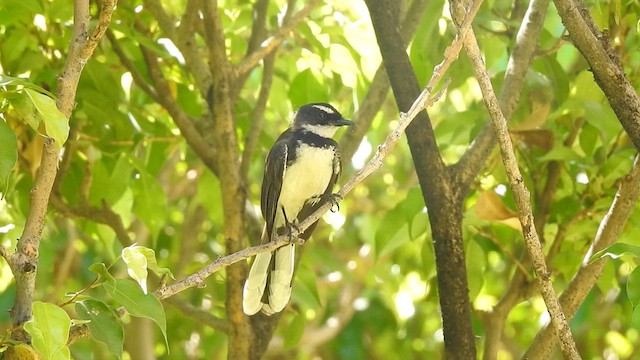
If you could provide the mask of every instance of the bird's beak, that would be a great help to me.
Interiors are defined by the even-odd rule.
[[[338,119],[340,120],[336,120],[335,123],[336,126],[352,126],[354,125],[353,121],[345,119]]]

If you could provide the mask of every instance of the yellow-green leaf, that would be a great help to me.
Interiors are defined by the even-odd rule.
[[[55,140],[59,147],[62,147],[68,138],[69,128],[68,119],[58,109],[53,99],[36,91],[29,89],[24,90],[31,99],[36,109],[43,121],[45,126],[46,134]]]
[[[70,360],[70,350],[67,346],[68,337],[71,321],[67,313],[58,306],[53,304],[37,301],[33,303],[33,319],[24,325],[25,330],[29,333],[32,339],[32,346],[47,360]]]

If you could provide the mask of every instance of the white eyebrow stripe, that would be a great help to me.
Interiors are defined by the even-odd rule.
[[[335,112],[334,110],[329,107],[323,105],[319,105],[315,104],[317,105],[312,105],[312,107],[319,109],[325,112],[330,114],[334,114]]]

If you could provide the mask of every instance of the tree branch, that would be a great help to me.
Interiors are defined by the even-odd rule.
[[[522,226],[526,246],[537,276],[541,293],[551,317],[551,322],[560,340],[563,353],[566,359],[580,359],[567,320],[564,316],[550,279],[540,241],[533,222],[533,216],[530,201],[530,195],[524,184],[515,156],[506,120],[500,109],[500,105],[493,91],[492,86],[473,32],[465,40],[465,48],[473,65],[475,74],[480,86],[486,106],[491,116],[499,144],[502,157],[518,211],[518,216]]]
[[[213,123],[213,135],[217,152],[218,176],[222,193],[222,199],[225,249],[229,254],[241,250],[244,244],[244,208],[246,196],[240,173],[240,160],[231,93],[231,82],[232,76],[231,67],[227,59],[223,26],[218,12],[217,1],[202,1],[203,20],[207,25],[205,29],[205,38],[208,49],[210,70],[212,77],[212,86],[208,89],[207,100],[209,107],[208,117]],[[226,267],[226,305],[227,317],[233,330],[229,337],[229,359],[246,359],[250,358],[251,330],[247,318],[242,309],[243,284],[246,277],[247,269],[246,264]]]
[[[614,50],[609,46],[609,39],[598,30],[589,13],[582,1],[568,0],[553,0],[556,6],[564,24],[569,31],[569,35],[573,43],[582,54],[589,64],[595,80],[606,96],[611,106],[636,149],[640,152],[640,99],[634,87],[626,76]]]
[[[253,155],[261,133],[264,121],[264,114],[269,96],[273,77],[275,56],[275,51],[274,53],[266,57],[264,61],[262,80],[258,97],[252,111],[252,119],[253,119],[250,130],[245,139],[245,144],[242,156],[241,167],[240,171],[243,182],[246,182],[249,169]]]
[[[229,323],[225,320],[217,317],[213,315],[208,311],[199,308],[181,299],[174,297],[164,299],[164,302],[170,304],[182,313],[197,322],[205,325],[217,331],[228,334],[230,331]]]
[[[205,164],[214,174],[218,174],[217,159],[217,155],[215,149],[206,142],[198,128],[195,126],[196,120],[185,113],[179,106],[171,91],[170,87],[161,70],[154,54],[142,45],[140,47],[149,71],[149,75],[154,85],[159,102],[167,111],[171,116],[189,145]]]
[[[602,220],[598,230],[590,248],[583,260],[583,264],[560,297],[560,303],[565,312],[565,316],[570,319],[574,316],[579,306],[584,300],[602,273],[607,261],[606,257],[590,263],[590,259],[593,254],[611,245],[618,240],[640,197],[640,156],[636,156],[633,167],[629,173],[623,177],[618,190],[609,210]],[[547,326],[540,331],[523,357],[525,359],[545,359],[549,358],[554,347],[553,345],[557,340],[553,333],[553,329]]]
[[[9,263],[16,280],[16,299],[11,315],[14,325],[18,326],[29,320],[32,316],[32,306],[39,253],[39,247],[50,195],[56,177],[58,154],[59,150],[53,139],[46,137],[42,154],[41,162],[30,197],[30,207],[22,236],[18,241],[15,254],[11,254]],[[110,22],[112,13],[116,5],[116,0],[107,0],[103,2],[96,26],[92,32],[89,31],[90,14],[89,9],[89,2],[85,0],[74,0],[74,23],[67,60],[63,71],[58,80],[58,98],[56,104],[58,108],[68,119],[75,105],[75,95],[79,79],[83,69],[103,35]]]
[[[342,159],[351,159],[362,141],[367,132],[370,128],[375,116],[379,111],[389,91],[390,85],[386,72],[384,68],[384,64],[380,64],[368,88],[367,94],[360,105],[354,118],[354,122],[357,124],[353,130],[346,133],[342,138],[340,142],[340,148]],[[427,5],[429,1],[423,0],[414,0],[404,15],[400,31],[405,43],[409,43],[419,25]]]
[[[155,90],[149,84],[147,79],[145,79],[142,73],[140,73],[131,60],[126,55],[112,31],[108,31],[106,34],[112,48],[126,69],[131,73],[133,81],[137,85],[151,98],[158,103],[162,103],[161,102]]]
[[[252,52],[239,63],[232,66],[233,79],[241,78],[255,67],[263,59],[278,48],[292,30],[299,25],[320,2],[320,0],[311,0],[306,3],[306,6],[290,18],[292,19],[289,21],[280,28],[270,37],[265,40],[256,50]]]
[[[531,0],[517,35],[513,50],[508,62],[503,84],[499,97],[502,113],[506,119],[510,119],[518,103],[527,71],[535,53],[539,38],[549,5],[550,0]],[[495,144],[496,138],[490,121],[487,122],[484,128],[471,144],[458,163],[453,166],[462,183],[470,184],[483,167]]]

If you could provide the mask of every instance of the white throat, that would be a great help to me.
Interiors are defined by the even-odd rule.
[[[305,130],[326,138],[331,138],[335,134],[339,127],[337,126],[315,125],[305,124],[300,127]]]

